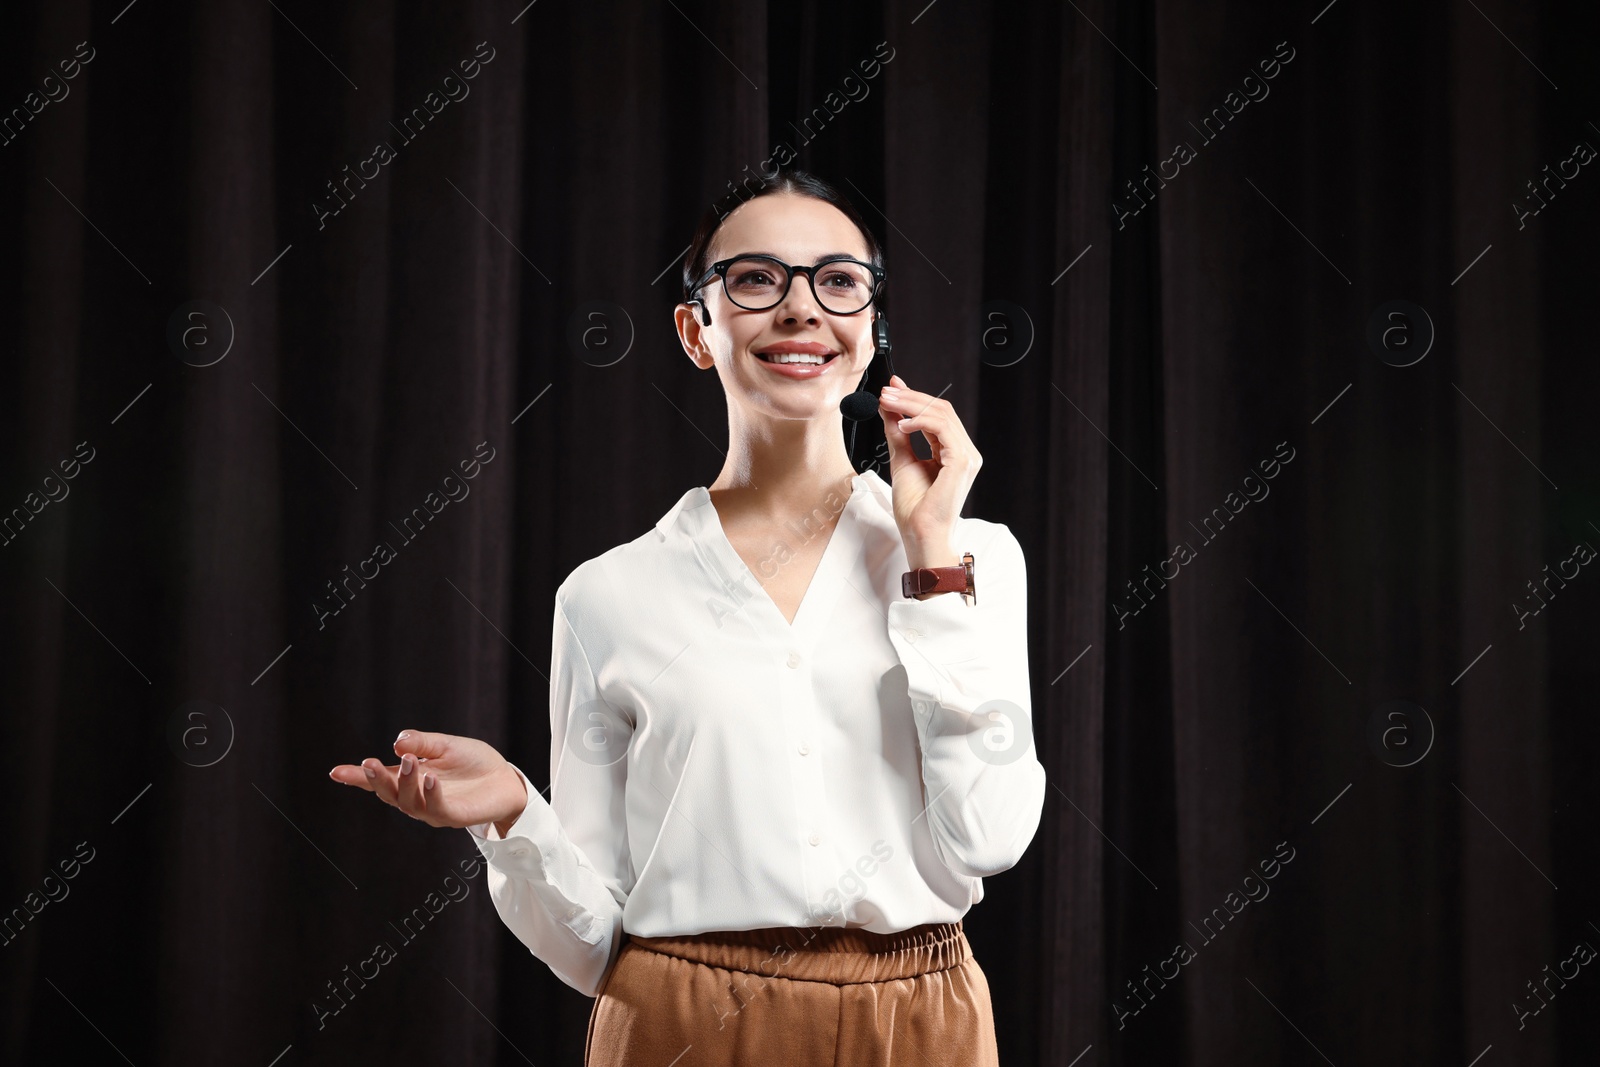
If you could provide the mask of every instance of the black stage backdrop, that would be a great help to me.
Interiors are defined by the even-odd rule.
[[[1594,5],[1426,2],[980,4],[496,3],[62,2],[8,7],[0,31],[3,332],[4,847],[4,1060],[332,1065],[375,1056],[427,1063],[578,1064],[590,1007],[500,926],[479,876],[408,941],[393,930],[475,852],[465,831],[436,831],[326,777],[413,727],[481,736],[534,773],[547,772],[550,598],[576,564],[642,532],[687,488],[715,478],[727,439],[722,390],[684,358],[669,324],[680,258],[700,210],[784,146],[852,197],[888,244],[898,367],[913,386],[951,397],[986,458],[966,512],[1010,525],[1028,553],[1035,736],[1051,784],[1036,841],[967,917],[1007,1064],[1557,1064],[1592,1048],[1600,979],[1583,967],[1600,937],[1593,844],[1600,449],[1595,443],[1594,239],[1600,193]],[[412,544],[390,528],[479,450],[493,457]],[[336,614],[326,587],[386,539],[405,547]],[[327,991],[384,939],[401,947],[342,1007]]]

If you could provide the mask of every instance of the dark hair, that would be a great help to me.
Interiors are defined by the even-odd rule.
[[[806,196],[826,202],[841,211],[861,232],[868,250],[868,262],[880,268],[884,265],[883,249],[876,237],[851,202],[831,184],[799,168],[780,172],[773,177],[747,177],[739,187],[712,204],[703,215],[696,229],[682,268],[682,282],[685,302],[695,296],[689,290],[703,277],[710,265],[709,258],[712,241],[722,222],[740,204],[762,196],[784,193]]]

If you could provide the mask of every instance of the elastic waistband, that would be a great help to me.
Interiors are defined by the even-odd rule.
[[[629,936],[628,943],[641,949],[724,969],[804,981],[817,981],[840,985],[901,979],[957,967],[973,957],[971,947],[965,936],[962,921],[951,923],[932,923],[885,935],[858,928],[802,928],[780,927],[659,937]]]

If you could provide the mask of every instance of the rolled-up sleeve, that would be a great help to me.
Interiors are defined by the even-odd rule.
[[[502,839],[492,822],[466,827],[487,863],[487,885],[497,913],[513,934],[563,981],[587,996],[596,996],[622,944],[622,908],[632,881],[624,815],[627,720],[601,699],[593,670],[557,593],[553,630],[550,687],[552,798],[548,803],[526,774],[512,764],[527,785],[528,803]]]
[[[923,600],[901,597],[891,601],[887,613],[889,637],[906,672],[913,715],[921,746],[924,814],[941,862],[963,876],[986,877],[1013,867],[1031,842],[1039,824],[1047,782],[1033,739],[1028,661],[1026,567],[1020,544],[1004,524],[965,519],[951,546],[957,554],[973,552],[975,604],[956,591],[937,594]]]

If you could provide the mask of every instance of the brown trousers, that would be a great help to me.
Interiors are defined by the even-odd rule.
[[[629,936],[598,992],[589,1024],[584,1067],[732,1067],[736,1065],[799,1067],[999,1067],[989,987],[960,923],[928,924],[889,935],[842,928],[775,928],[655,938]]]

